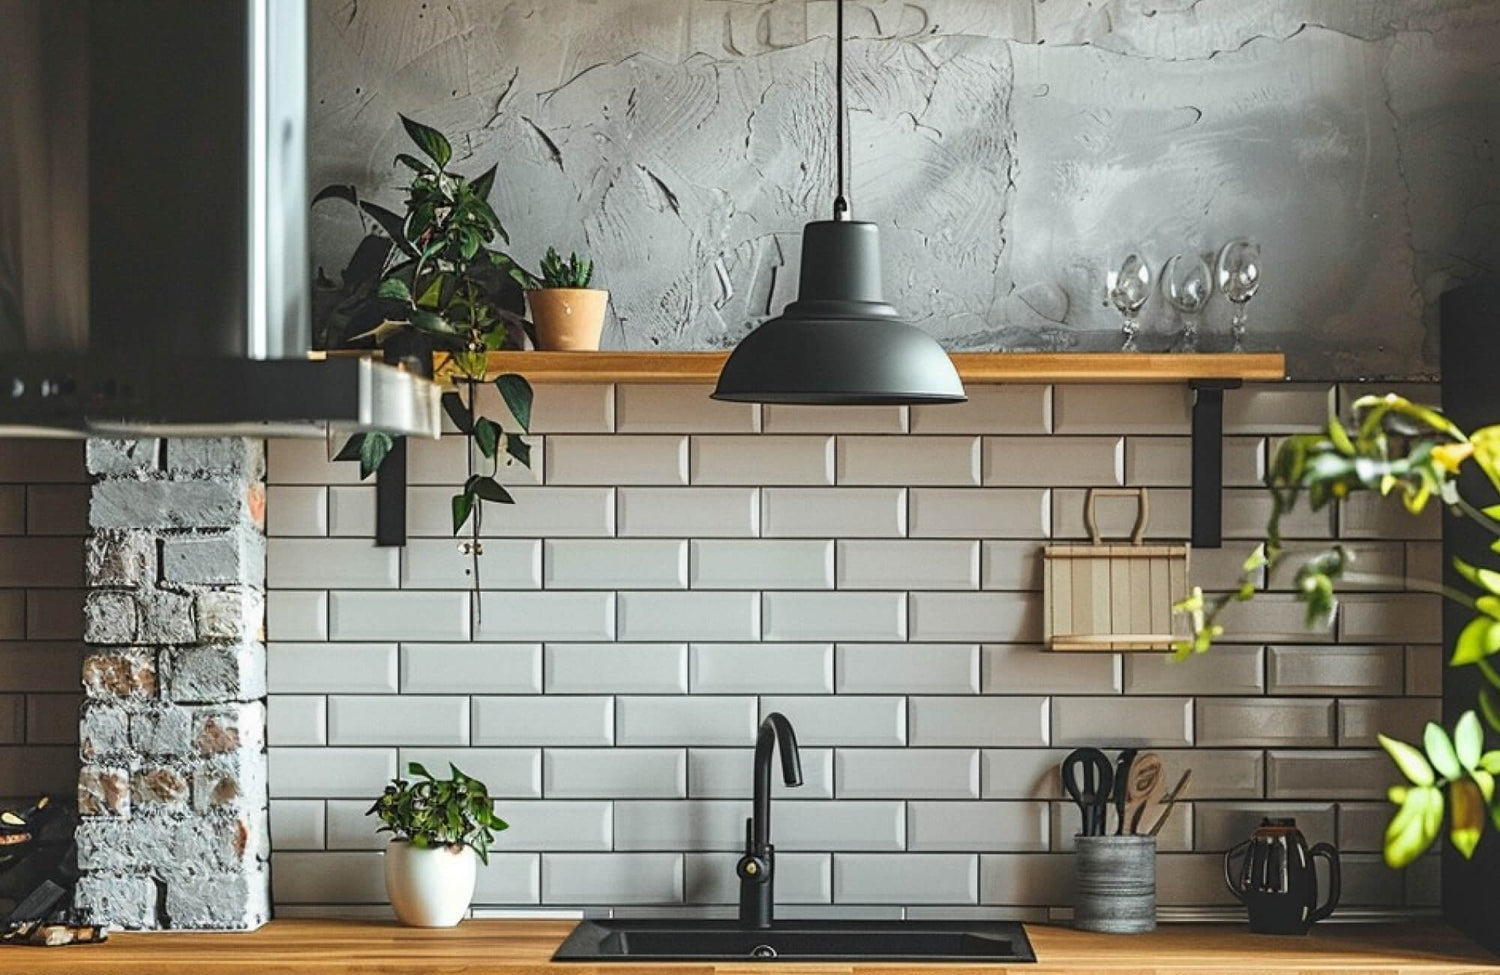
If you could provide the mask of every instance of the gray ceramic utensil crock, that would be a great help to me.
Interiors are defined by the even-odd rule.
[[[1151,836],[1124,835],[1118,836],[1080,836],[1076,837],[1075,871],[1076,883],[1074,926],[1087,931],[1128,934],[1153,931],[1156,925],[1156,838]]]

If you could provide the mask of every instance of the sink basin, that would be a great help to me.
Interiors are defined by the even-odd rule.
[[[783,921],[766,930],[743,929],[734,920],[623,920],[601,919],[582,921],[555,952],[553,961],[710,961],[733,960],[828,961],[946,961],[1035,962],[1035,956],[1021,924],[1013,922],[916,921]]]

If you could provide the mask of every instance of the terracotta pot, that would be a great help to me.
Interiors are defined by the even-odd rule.
[[[589,289],[545,288],[527,292],[527,299],[536,333],[538,348],[543,351],[598,351],[609,294],[606,290]]]
[[[460,846],[421,849],[404,839],[393,839],[388,843],[384,858],[384,874],[387,893],[398,919],[408,925],[422,927],[453,927],[463,918],[473,897],[477,876],[477,857],[471,848]]]

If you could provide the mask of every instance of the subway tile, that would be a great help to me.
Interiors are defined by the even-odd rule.
[[[1254,383],[1224,391],[1224,429],[1226,433],[1289,433],[1322,432],[1335,409],[1334,387],[1325,383]]]
[[[619,698],[617,704],[616,743],[620,745],[645,746],[686,745],[702,746],[723,745],[747,745],[754,744],[758,719],[755,697],[672,697],[630,696]]]
[[[335,591],[329,595],[330,635],[333,640],[464,640],[469,639],[470,594],[466,591],[417,591],[395,592],[367,591]]]
[[[26,744],[25,696],[18,694],[0,695],[0,744]]]
[[[928,437],[914,435],[909,437],[855,436],[838,437],[837,446],[837,480],[840,485],[894,485],[978,486],[980,482],[980,438],[952,436]]]
[[[1052,743],[1058,745],[1165,746],[1193,744],[1193,724],[1194,702],[1189,698],[1157,697],[1057,697],[1052,702]]]
[[[1260,541],[1264,539],[1273,503],[1271,495],[1264,488],[1226,488],[1223,497],[1223,531],[1225,539]],[[1299,505],[1295,510],[1283,516],[1281,523],[1282,536],[1286,539],[1331,539],[1333,535],[1334,516],[1330,508],[1315,512],[1309,505]],[[1153,492],[1153,511],[1157,493]]]
[[[278,587],[310,589],[385,589],[398,587],[400,571],[400,549],[376,547],[366,539],[322,538],[273,538],[266,543],[267,575]]]
[[[891,644],[842,644],[837,649],[836,686],[839,694],[884,693],[973,694],[979,692],[979,649],[976,645],[895,643]]]
[[[1330,641],[1330,626],[1307,626],[1305,606],[1291,595],[1263,594],[1249,603],[1231,602],[1218,619],[1225,631],[1224,639],[1240,643],[1326,643]]]
[[[266,443],[266,481],[272,485],[296,484],[307,485],[354,485],[360,482],[360,464],[348,461],[331,461],[330,449],[336,450],[343,442],[331,446],[325,439],[270,438]]]
[[[931,590],[978,589],[980,576],[980,543],[975,540],[842,540],[837,543],[838,588],[845,589]]]
[[[685,643],[647,644],[603,643],[567,644],[551,643],[545,647],[545,687],[548,694],[587,694],[688,693],[688,652]]]
[[[512,505],[487,505],[481,533],[485,537],[531,538],[578,537],[609,537],[615,534],[615,487],[536,487],[519,486],[508,489],[516,503]],[[451,499],[453,488],[419,488],[411,488],[408,493],[409,530],[414,537],[433,537],[452,542]]]
[[[912,538],[1046,538],[1051,532],[1051,493],[1043,488],[1004,489],[916,488],[910,492],[911,534]]]
[[[1160,855],[1157,864],[1157,893],[1158,909],[1182,906],[1205,907],[1218,906],[1239,908],[1237,903],[1229,892],[1223,880],[1223,859],[1221,854],[1170,853]]]
[[[688,441],[686,436],[635,436],[616,434],[604,436],[554,435],[548,438],[546,477],[548,485],[686,485],[688,481]]]
[[[1069,749],[1023,748],[992,748],[981,751],[981,797],[988,799],[1051,799],[1061,795],[1059,768],[1061,762],[1068,753]]]
[[[695,748],[688,750],[687,782],[689,795],[694,798],[749,799],[752,795],[753,773],[753,750],[745,748]],[[803,784],[796,787],[789,787],[775,774],[772,778],[772,795],[800,800],[829,799],[834,798],[834,749],[801,745],[800,753]]]
[[[397,773],[397,751],[393,748],[324,748],[272,747],[267,750],[269,769],[269,789],[271,798],[352,798],[365,799],[377,795]]]
[[[88,518],[91,488],[87,485],[31,485],[26,488],[26,534],[32,536],[64,535],[81,536],[89,534]]]
[[[468,474],[466,450],[469,444],[469,438],[456,435],[449,435],[435,439],[416,437],[407,439],[407,482],[414,485],[446,485],[461,484]]]
[[[799,743],[840,746],[862,745],[877,746],[883,745],[900,746],[906,741],[906,699],[901,697],[854,696],[824,697],[793,697],[765,696],[760,699],[760,717],[779,711],[793,724]]]
[[[40,793],[56,795],[70,794],[77,786],[78,750],[77,745],[61,745],[57,746],[29,744],[9,747],[0,747],[0,794],[29,802]]]
[[[79,538],[60,536],[54,537],[34,536],[30,537],[0,537],[0,586],[20,588],[77,588],[84,585],[83,559],[83,543]]]
[[[1106,653],[1068,653],[1048,652],[1038,645],[984,645],[981,650],[980,688],[984,694],[1037,693],[1065,692],[1070,693],[1120,693],[1122,681],[1122,667],[1119,655]]]
[[[444,746],[440,747],[402,747],[399,751],[399,766],[404,771],[415,761],[437,774],[444,774],[451,763],[465,773],[486,783],[490,795],[498,799],[540,799],[542,787],[542,750],[538,748],[459,748]]]
[[[752,403],[718,401],[711,398],[713,385],[655,384],[631,384],[616,386],[616,429],[618,433],[756,433],[760,427],[760,406]]]
[[[833,857],[833,894],[835,902],[908,904],[913,903],[942,904],[975,904],[978,896],[978,856],[974,854],[950,853],[909,853],[897,855],[841,853]]]
[[[1089,384],[1060,385],[1054,389],[1055,415],[1055,433],[1062,434],[1185,434],[1191,431],[1193,392],[1186,384],[1156,385]]]
[[[320,695],[295,695],[276,693],[267,698],[266,740],[270,746],[327,746],[327,698]]]
[[[1291,698],[1248,698],[1244,699],[1204,699],[1197,702],[1197,736],[1199,746],[1253,745],[1266,747],[1334,745],[1334,708],[1332,700]]]
[[[713,539],[692,541],[689,560],[691,586],[696,589],[831,589],[834,585],[834,541],[820,539]]]
[[[788,918],[784,905],[811,904],[826,905],[831,900],[831,855],[824,853],[791,853],[777,852],[775,865],[776,875],[775,896],[778,918]],[[686,855],[686,900],[692,904],[738,904],[739,887],[736,866],[739,856],[733,853],[691,853]]]
[[[907,596],[903,593],[813,592],[767,592],[762,594],[764,638],[768,640],[785,641],[902,640],[907,636]]]
[[[1348,575],[1337,583],[1341,592],[1356,590],[1388,590],[1401,591],[1404,587],[1405,565],[1405,546],[1398,542],[1339,542],[1352,561]],[[1268,585],[1271,590],[1296,591],[1296,573],[1312,558],[1327,553],[1330,549],[1330,542],[1294,543],[1284,546],[1284,560],[1269,574]]]
[[[327,488],[327,506],[328,536],[373,538],[375,529],[375,491],[374,487],[354,486],[336,486]],[[451,519],[448,530],[451,535]]]
[[[328,605],[326,591],[269,590],[265,596],[266,634],[268,639],[280,641],[325,641],[328,637]]]
[[[832,485],[835,480],[835,452],[833,436],[762,436],[692,436],[690,446],[690,480],[695,485],[789,486],[803,485],[816,486]]]
[[[1039,642],[1042,638],[1041,600],[1029,595],[995,592],[973,593],[915,592],[910,595],[910,637],[914,640],[1002,642]]]
[[[686,592],[623,592],[619,594],[619,633],[622,640],[698,641],[740,641],[757,639],[761,634],[761,610],[759,594],[751,592],[690,591]]]
[[[401,553],[401,587],[411,589],[466,589],[474,587],[474,557],[463,550],[470,542],[452,538],[442,539],[409,538]],[[535,589],[541,586],[542,542],[532,539],[483,539],[478,560],[479,585],[485,589]]]
[[[75,589],[32,590],[25,591],[25,639],[43,641],[77,641],[83,638],[83,590]],[[0,620],[0,632],[8,629],[4,622]],[[7,614],[0,608],[0,618]]]
[[[267,647],[268,685],[272,694],[291,693],[378,693],[393,694],[397,692],[397,645],[393,643],[349,643],[345,644],[274,642]]]
[[[476,745],[516,746],[521,745],[557,746],[572,745],[584,746],[613,744],[614,699],[610,697],[558,696],[473,697],[472,704],[473,721],[472,742]]]
[[[1442,702],[1440,698],[1372,699],[1354,699],[1344,698],[1337,703],[1338,745],[1348,747],[1373,747],[1378,745],[1377,734],[1383,734],[1406,742],[1420,742],[1427,722],[1441,722]]]
[[[687,757],[684,749],[578,748],[547,748],[543,755],[543,774],[548,798],[606,798],[610,799],[655,798],[681,799],[687,796]]]
[[[1335,845],[1343,852],[1381,852],[1384,847],[1384,832],[1396,808],[1386,802],[1375,803],[1341,802],[1337,804],[1337,839]],[[1325,837],[1332,843],[1332,837]]]
[[[1361,398],[1372,395],[1396,394],[1418,404],[1441,407],[1442,385],[1440,381],[1426,382],[1396,382],[1361,381],[1338,384],[1337,392],[1340,409],[1345,414],[1351,413],[1354,402]]]
[[[1272,750],[1267,753],[1267,796],[1276,799],[1304,799],[1327,800],[1358,799],[1384,799],[1395,772],[1388,756],[1381,750],[1368,751],[1345,749],[1341,750]]]
[[[544,904],[589,904],[612,905],[680,903],[684,897],[683,856],[675,853],[598,854],[553,853],[542,856],[542,876],[541,899]]]
[[[21,640],[26,638],[26,613],[27,593],[21,590],[0,590],[0,640]],[[83,635],[80,631],[75,639],[81,640]],[[78,629],[82,629],[80,618]],[[79,607],[81,613],[81,600]]]
[[[1052,432],[1054,387],[1046,385],[993,385],[971,384],[966,389],[967,401],[959,404],[915,405],[910,410],[910,425],[912,434],[1044,434]]]
[[[1406,654],[1401,646],[1331,646],[1303,647],[1272,646],[1268,652],[1269,691],[1274,694],[1288,694],[1398,696],[1402,693]]]
[[[1331,803],[1303,803],[1295,804],[1259,802],[1251,803],[1194,802],[1194,849],[1200,852],[1222,853],[1250,836],[1265,817],[1294,818],[1310,843],[1335,840],[1335,805]]]
[[[1252,542],[1229,542],[1224,547],[1215,549],[1193,549],[1190,555],[1188,575],[1190,585],[1201,587],[1208,592],[1223,592],[1239,589],[1244,571],[1244,565],[1257,546]],[[1265,588],[1265,569],[1255,569],[1250,574],[1251,581],[1259,588]]]
[[[979,795],[979,752],[974,749],[940,748],[840,748],[836,753],[835,782],[836,793],[839,799],[977,799]]]
[[[1415,582],[1436,582],[1441,580],[1446,563],[1441,541],[1416,541],[1405,543],[1405,581],[1409,584]]]
[[[906,433],[909,427],[909,409],[902,406],[829,406],[768,404],[763,407],[763,432],[773,434],[794,433],[857,434]]]
[[[873,801],[842,800],[838,801],[780,801],[776,810],[775,838],[777,850],[825,852],[830,851],[897,851],[905,849],[905,803],[898,801]]]
[[[983,483],[987,486],[1109,486],[1123,483],[1124,465],[1124,439],[1119,437],[1053,437],[986,437],[983,441]]]
[[[1442,640],[1442,600],[1437,594],[1350,594],[1342,597],[1339,615],[1339,633],[1341,641],[1380,643],[1429,643]]]
[[[1167,653],[1129,653],[1124,655],[1125,689],[1126,694],[1187,695],[1257,695],[1265,692],[1265,669],[1262,648],[1258,646],[1215,645],[1209,653],[1193,655],[1182,661]]]
[[[669,850],[718,851],[742,850],[744,846],[744,824],[751,811],[749,803],[741,800],[673,800],[622,800],[614,803],[614,849],[618,851],[665,851]]]
[[[1377,493],[1363,492],[1351,495],[1339,503],[1339,531],[1341,537],[1353,539],[1432,540],[1441,538],[1441,504],[1430,504],[1421,515],[1411,515],[1395,497],[1383,497]]]
[[[0,535],[13,536],[27,534],[26,507],[26,488],[20,485],[0,485]]]
[[[1027,906],[1040,905],[1064,905],[1072,903],[1074,860],[1071,854],[1049,853],[985,853],[980,856],[979,895],[982,904]]]
[[[1189,538],[1191,518],[1191,497],[1188,489],[1153,489],[1149,494],[1149,511],[1144,537],[1147,541],[1166,540],[1180,541]],[[1133,497],[1107,496],[1096,499],[1096,522],[1102,540],[1108,543],[1124,543],[1129,540],[1139,516],[1139,502]],[[1052,537],[1059,539],[1086,539],[1090,537],[1085,524],[1086,489],[1056,489],[1052,493]],[[1226,522],[1230,516],[1230,504],[1225,500]]]
[[[907,498],[905,489],[895,487],[874,487],[870,488],[767,488],[762,491],[762,532],[766,537],[861,538],[899,537],[906,534]]]
[[[278,851],[321,850],[325,844],[325,804],[323,800],[277,799],[269,802],[269,827],[272,846]]]
[[[616,408],[615,385],[599,383],[574,384],[549,383],[533,385],[534,396],[530,432],[540,434],[563,433],[611,433],[616,429]],[[509,427],[514,422],[493,385],[480,386],[476,409],[483,415],[489,415]]]
[[[958,697],[914,696],[909,699],[909,743],[914,746],[1046,746],[1049,738],[1049,703],[1046,697]]]
[[[1446,654],[1443,646],[1431,645],[1419,645],[1406,647],[1406,693],[1410,695],[1431,696],[1440,696],[1442,692],[1442,685]]]
[[[342,852],[274,852],[271,858],[271,898],[276,905],[312,904],[316,905],[385,904],[387,900],[384,882],[383,854],[374,851]]]
[[[536,854],[516,854],[491,852],[488,865],[481,863],[478,869],[473,904],[537,904],[540,899],[540,856]]]
[[[422,696],[404,694],[397,696],[330,696],[328,703],[329,742],[335,746],[358,745],[463,745],[468,743],[470,719],[469,698],[453,696]]]
[[[679,589],[687,587],[688,543],[682,540],[658,539],[577,539],[573,540],[548,540],[545,544],[545,584],[548,589]]]
[[[400,688],[402,693],[449,694],[534,694],[542,691],[542,649],[539,643],[480,643],[444,644],[406,643],[400,647]]]
[[[754,537],[760,532],[760,505],[759,490],[755,488],[675,488],[625,487],[619,489],[619,533],[623,536],[673,537]]]
[[[695,694],[831,694],[834,690],[834,646],[826,643],[708,643],[692,645],[690,649],[690,691]]]
[[[980,562],[982,588],[989,590],[1040,592],[1043,588],[1043,544],[1026,541],[1021,542],[986,540],[982,542]]]
[[[383,850],[389,840],[389,835],[376,832],[379,821],[367,815],[369,803],[362,800],[333,800],[326,803],[326,848],[332,850]]]
[[[1125,483],[1132,486],[1161,487],[1190,487],[1192,467],[1191,439],[1187,437],[1147,437],[1131,436],[1126,439],[1124,466]],[[1264,437],[1227,437],[1222,439],[1222,473],[1224,485],[1236,487],[1258,487],[1265,482],[1267,447]]]
[[[79,710],[82,696],[76,692],[57,694],[27,694],[25,701],[25,741],[30,745],[54,745],[77,744],[79,737]]]
[[[512,591],[508,592],[483,592],[478,595],[481,616],[476,622],[476,639],[529,640],[538,641],[561,640],[612,640],[615,636],[616,595],[608,592],[543,591],[533,592]]]
[[[81,663],[87,651],[81,644],[67,642],[7,643],[0,643],[0,691],[53,692],[74,692],[78,690]]]
[[[1049,806],[1043,802],[913,801],[908,803],[908,849],[915,851],[1026,852],[1043,852],[1049,849]]]
[[[503,838],[505,845],[527,851],[606,851],[611,849],[613,830],[613,805],[603,801],[542,801],[509,801],[503,808],[503,815],[509,825]]]
[[[0,483],[81,483],[89,480],[84,460],[85,449],[83,441],[70,439],[34,439],[9,438],[0,440]]]

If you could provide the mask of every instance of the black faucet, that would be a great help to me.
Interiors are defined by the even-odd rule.
[[[779,711],[766,715],[759,728],[755,750],[752,817],[746,821],[746,849],[736,868],[740,881],[739,917],[741,926],[762,929],[771,927],[774,911],[774,848],[770,842],[771,756],[779,741],[783,778],[787,786],[796,787],[802,784],[799,750],[791,723]]]

